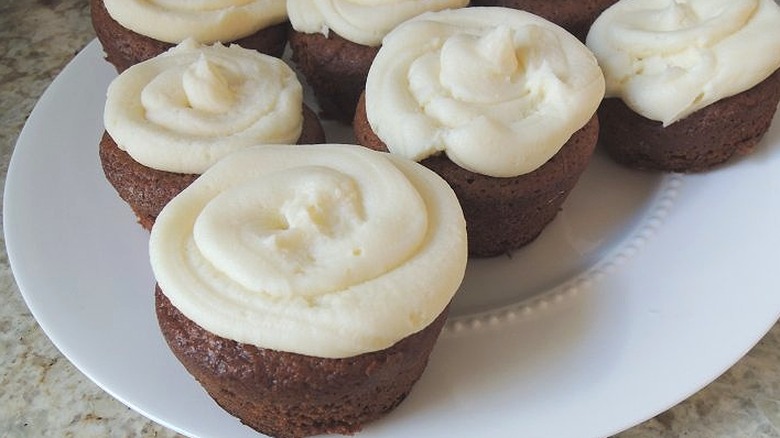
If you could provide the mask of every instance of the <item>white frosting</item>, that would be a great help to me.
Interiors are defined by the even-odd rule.
[[[591,119],[603,97],[604,79],[595,59],[583,44],[561,28],[534,15],[514,9],[496,8],[468,8],[424,14],[406,22],[387,35],[369,72],[365,94],[367,118],[373,130],[390,151],[418,161],[443,151],[455,163],[472,172],[498,177],[516,176],[533,171],[554,156],[570,137]]]
[[[193,38],[201,43],[230,42],[255,33],[262,29],[286,20],[285,0],[199,0],[195,1],[169,0],[104,0],[105,7],[112,18],[123,26],[139,34],[161,41],[176,44],[188,38]]]
[[[327,36],[330,30],[342,37],[358,44],[370,46],[379,46],[384,36],[397,25],[408,19],[425,12],[464,7],[468,4],[468,0],[287,0],[287,6],[290,22],[295,30],[306,33],[321,33]]]
[[[221,45],[201,46],[190,39],[161,55],[133,66],[118,76],[109,86],[104,114],[104,127],[118,145],[142,165],[163,171],[199,174],[230,152],[247,146],[271,143],[296,143],[302,130],[303,93],[301,85],[292,69],[279,59],[234,45],[227,47]]]
[[[607,85],[607,96],[621,98],[631,109],[647,118],[662,122],[665,127],[708,105],[751,88],[765,79],[780,67],[780,7],[772,0],[622,0],[605,11],[594,23],[587,38],[587,44],[597,56],[605,74]]]
[[[243,149],[220,161],[168,204],[157,218],[149,243],[152,268],[162,291],[183,314],[213,334],[260,347],[327,358],[347,357],[383,349],[429,325],[448,304],[463,278],[467,258],[465,222],[457,200],[448,185],[431,171],[412,161],[352,145],[324,145],[306,146],[272,145]]]

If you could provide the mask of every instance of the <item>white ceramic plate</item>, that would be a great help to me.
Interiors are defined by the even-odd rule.
[[[780,312],[776,259],[780,241],[780,119],[755,154],[718,171],[696,176],[663,176],[622,170],[598,154],[557,218],[536,242],[510,257],[473,261],[455,303],[454,315],[432,355],[429,368],[408,399],[399,408],[361,433],[366,438],[408,436],[574,437],[603,436],[628,428],[674,405],[720,375],[750,349],[776,321]],[[115,74],[101,58],[100,46],[94,41],[61,73],[38,103],[16,145],[5,186],[4,221],[7,249],[18,284],[31,311],[53,342],[77,367],[110,394],[151,419],[187,435],[199,437],[249,437],[258,435],[218,408],[169,352],[158,331],[153,311],[153,278],[147,263],[146,233],[135,222],[134,217],[103,177],[97,156],[105,88]],[[348,130],[328,125],[332,142],[348,139]]]

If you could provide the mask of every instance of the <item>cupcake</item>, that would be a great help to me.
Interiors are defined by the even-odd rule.
[[[234,45],[227,47],[220,44],[205,47],[187,39],[181,44],[161,55],[131,67],[113,80],[108,89],[104,115],[105,132],[99,146],[99,155],[105,175],[123,200],[130,205],[143,227],[149,229],[163,206],[215,162],[234,150],[253,145],[269,143],[320,143],[324,141],[324,133],[315,114],[304,106],[302,99],[302,87],[295,74],[284,62],[276,58]]]
[[[560,27],[532,14],[513,9],[493,7],[474,7],[424,14],[406,22],[387,35],[369,73],[364,98],[356,113],[354,128],[358,143],[376,150],[385,150],[419,162],[434,170],[450,184],[461,202],[467,222],[470,255],[484,257],[510,252],[533,241],[554,218],[590,160],[598,135],[598,122],[595,113],[604,91],[604,79],[594,57],[581,42]]]
[[[523,10],[540,16],[561,26],[584,42],[590,26],[600,14],[618,0],[472,0],[471,4],[475,6],[498,6]]]
[[[228,0],[217,2],[176,2],[153,0],[90,0],[92,22],[97,36],[103,47],[107,60],[120,72],[135,64],[158,55],[190,37],[203,44],[224,43],[235,43],[243,47],[280,57],[286,45],[288,25],[284,0],[248,0],[244,1]]]
[[[468,4],[468,0],[385,0],[369,2],[357,0],[336,0],[328,2],[312,2],[308,0],[287,0],[288,15],[293,29],[289,38],[293,60],[312,88],[322,110],[323,117],[351,123],[359,97],[365,86],[366,76],[383,38],[389,31],[402,22],[423,12],[462,7]]]
[[[770,126],[780,98],[780,7],[772,0],[690,0],[685,2],[670,0],[622,0],[604,12],[594,24],[587,38],[587,44],[599,60],[606,78],[606,98],[598,112],[602,127],[599,141],[616,161],[632,168],[671,172],[694,172],[708,170],[752,151]]]
[[[161,331],[173,353],[219,405],[253,429],[274,437],[300,437],[325,433],[352,434],[398,405],[407,396],[427,365],[428,358],[446,318],[448,306],[463,277],[467,260],[465,222],[456,198],[444,180],[413,161],[351,145],[268,145],[238,150],[217,163],[164,208],[151,231],[149,246],[151,265],[157,282],[156,310]]]

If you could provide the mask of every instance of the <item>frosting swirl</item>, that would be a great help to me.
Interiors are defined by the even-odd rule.
[[[123,26],[139,34],[161,41],[176,44],[188,38],[193,38],[201,43],[230,42],[255,33],[262,29],[286,20],[285,0],[199,0],[195,1],[167,0],[103,0],[106,8],[111,17]]]
[[[131,67],[116,78],[109,86],[104,113],[105,127],[118,146],[143,165],[160,170],[181,173],[201,173],[226,154],[240,148],[261,143],[296,143],[300,135],[303,122],[303,94],[302,87],[295,74],[282,60],[234,45],[227,47],[221,45],[201,46],[190,39],[163,54]]]
[[[208,170],[164,208],[150,233],[150,254],[153,271],[162,291],[181,312],[207,330],[220,336],[265,348],[323,357],[346,357],[383,349],[429,325],[445,309],[463,278],[467,257],[464,219],[458,202],[448,185],[433,172],[412,161],[351,145],[322,145],[310,146],[268,145],[244,149],[230,155]]]
[[[587,44],[597,57],[604,71],[607,84],[607,97],[620,97],[631,109],[647,118],[661,122],[666,126],[721,99],[740,93],[760,83],[780,67],[780,7],[772,0],[622,0],[605,11],[594,23],[587,38]]]
[[[342,37],[358,44],[370,46],[379,46],[384,36],[397,25],[408,19],[425,12],[464,7],[468,4],[468,0],[287,0],[287,6],[290,22],[295,30],[306,33],[321,33],[327,36],[330,30]]]
[[[559,27],[534,15],[514,9],[477,7],[423,14],[404,23],[388,34],[369,72],[365,93],[367,118],[373,130],[390,151],[418,161],[443,151],[455,163],[472,172],[498,177],[516,176],[533,171],[552,157],[574,133],[592,118],[604,94],[604,79],[595,59],[583,44]]]

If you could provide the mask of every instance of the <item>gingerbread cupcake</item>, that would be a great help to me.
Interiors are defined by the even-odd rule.
[[[604,91],[604,79],[594,57],[581,42],[560,27],[532,14],[513,9],[490,7],[474,7],[424,14],[406,22],[388,34],[369,72],[364,100],[355,117],[354,128],[358,142],[373,149],[384,150],[418,161],[436,171],[452,186],[462,205],[468,226],[469,252],[471,256],[494,256],[520,248],[535,239],[555,216],[587,165],[595,147],[598,133],[598,123],[595,113]]]
[[[107,59],[120,73],[130,66],[158,55],[188,38],[192,38],[203,44],[224,43],[235,43],[243,47],[280,57],[286,45],[288,24],[286,15],[285,0],[265,0],[206,2],[175,2],[155,0],[90,0],[92,22],[97,36],[103,47]]]
[[[472,0],[471,4],[475,6],[496,6],[512,8],[526,11],[540,16],[554,23],[558,24],[584,42],[589,29],[593,22],[606,9],[618,0]]]
[[[313,89],[322,110],[322,116],[348,123],[352,121],[358,99],[364,88],[368,70],[384,36],[398,24],[423,12],[462,7],[468,4],[468,0],[385,0],[377,2],[366,2],[355,0],[336,0],[328,2],[312,2],[308,0],[287,0],[289,18],[293,29],[289,39],[293,60]]]
[[[606,76],[607,96],[598,112],[602,126],[600,139],[605,149],[616,161],[633,168],[670,172],[692,172],[708,170],[752,151],[769,128],[780,100],[780,8],[774,0],[692,0],[688,1],[622,0],[602,14],[592,27],[586,42],[598,58]]]
[[[220,406],[255,430],[274,437],[300,437],[325,433],[352,434],[395,407],[407,396],[422,373],[446,317],[448,306],[464,275],[467,258],[464,219],[453,191],[433,172],[409,160],[351,145],[269,145],[239,150],[218,162],[164,208],[151,232],[149,247],[151,264],[157,282],[156,307],[161,331],[174,354]]]
[[[234,45],[227,47],[220,44],[204,46],[188,40],[178,46],[152,59],[133,66],[118,76],[109,86],[104,115],[105,133],[100,143],[99,152],[104,173],[121,198],[130,205],[143,227],[149,229],[163,206],[215,162],[232,151],[249,146],[268,143],[322,143],[325,135],[315,114],[304,106],[302,99],[302,87],[293,71],[280,59]]]

